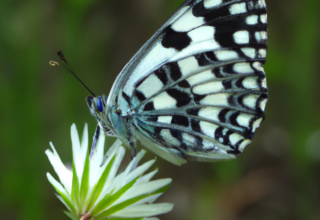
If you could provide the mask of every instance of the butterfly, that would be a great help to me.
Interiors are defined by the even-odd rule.
[[[104,95],[96,97],[89,96],[86,98],[91,114],[95,116],[98,124],[94,139],[92,150],[93,151],[101,130],[107,135],[117,137],[127,146],[131,149],[132,158],[136,153],[136,140],[138,140],[147,148],[173,164],[180,165],[188,160],[201,161],[215,161],[236,158],[252,140],[256,130],[264,118],[265,107],[268,99],[268,93],[265,73],[263,67],[266,60],[267,40],[267,17],[266,4],[264,0],[187,0],[156,32],[133,57],[117,77],[113,85],[108,98]]]

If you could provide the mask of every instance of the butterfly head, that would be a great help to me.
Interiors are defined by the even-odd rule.
[[[112,126],[108,117],[107,99],[106,96],[102,95],[102,96],[95,97],[89,96],[86,97],[87,104],[89,108],[92,115],[95,116],[95,117],[98,122],[100,126],[105,132],[107,135],[112,136],[116,136],[114,130],[113,132]]]
[[[92,115],[95,116],[104,112],[105,112],[106,108],[106,97],[104,96],[93,97],[91,96],[87,96],[86,99],[88,106]]]

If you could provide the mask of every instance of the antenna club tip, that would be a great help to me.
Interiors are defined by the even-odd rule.
[[[49,61],[49,65],[54,66],[59,66],[59,63],[55,61],[51,61],[53,60]]]

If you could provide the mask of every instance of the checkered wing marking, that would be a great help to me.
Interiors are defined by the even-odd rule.
[[[181,9],[181,15],[165,28],[159,38],[163,48],[175,49],[176,53],[167,62],[137,81],[134,85],[132,96],[133,107],[137,113],[133,118],[133,125],[138,132],[155,144],[166,148],[172,153],[188,160],[209,161],[234,158],[242,152],[246,145],[250,143],[256,129],[264,118],[264,110],[268,98],[266,82],[263,66],[266,57],[267,37],[266,6],[264,0],[206,0],[202,1],[189,1],[190,6],[185,6],[186,10]]]

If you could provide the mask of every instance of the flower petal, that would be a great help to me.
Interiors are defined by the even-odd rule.
[[[115,189],[118,189],[122,187],[132,180],[130,180],[127,178],[126,178],[131,171],[136,167],[138,163],[142,158],[145,154],[146,152],[145,150],[141,150],[136,156],[129,164],[124,172],[118,175],[118,177],[122,177],[121,180],[118,180],[119,182],[116,187],[118,187]]]
[[[56,173],[58,176],[60,181],[68,192],[71,194],[72,175],[72,172],[65,167],[61,160],[52,143],[50,141],[50,145],[51,147],[53,152],[49,151],[51,150],[46,150],[45,152]]]
[[[81,182],[80,187],[80,204],[82,204],[81,208],[82,207],[84,209],[86,208],[87,204],[88,203],[87,198],[89,194],[90,189],[89,186],[89,172],[90,168],[89,155],[86,156],[86,158],[83,173]],[[84,210],[80,210],[81,212],[82,214]]]
[[[96,147],[94,151],[90,160],[90,162],[91,166],[95,168],[97,167],[101,167],[102,159],[103,161],[104,151],[105,139],[105,135],[100,133],[100,134],[97,141]]]
[[[150,181],[153,176],[158,172],[158,169],[155,170],[149,173],[144,175],[137,180],[137,185],[140,184],[146,183],[146,182]]]
[[[100,200],[93,210],[91,212],[92,215],[95,215],[101,212],[102,212],[109,207],[116,201],[128,190],[134,185],[137,179],[135,179],[133,180],[121,188],[121,189],[116,191],[116,192],[111,195],[110,194],[105,196],[104,198]]]
[[[132,180],[138,176],[142,175],[142,174],[152,166],[155,161],[155,159],[153,160],[151,160],[136,168],[132,172],[128,174],[124,181],[125,181],[125,183],[132,181]]]
[[[156,204],[148,204],[136,205],[130,206],[112,215],[114,217],[132,217],[130,218],[137,217],[146,217],[153,216],[166,213],[172,210],[173,206],[173,204],[167,203],[160,203]]]
[[[126,200],[140,196],[149,194],[153,193],[162,188],[170,184],[173,181],[169,178],[165,179],[162,179],[156,180],[142,184],[133,186],[133,187],[120,197],[113,205],[116,205]]]
[[[75,211],[74,207],[71,200],[69,193],[62,187],[62,185],[53,178],[50,173],[47,173],[47,176],[48,180],[53,186],[59,195],[60,195],[59,198],[65,205],[70,211]]]
[[[94,186],[99,180],[102,174],[106,168],[111,159],[117,152],[122,143],[118,138],[114,143],[109,149],[105,157],[103,156],[104,148],[105,134],[104,136],[103,134],[99,136],[96,149],[93,154],[91,159],[90,160],[90,187],[93,188]]]
[[[73,163],[75,166],[75,168],[79,182],[81,180],[84,164],[84,158],[81,157],[81,153],[80,142],[78,132],[76,127],[74,123],[71,127],[71,135],[72,145],[73,159]]]
[[[164,193],[160,193],[158,194],[152,195],[141,200],[134,204],[135,205],[143,204],[147,203],[151,204],[152,203],[162,195]]]
[[[116,153],[118,149],[122,144],[123,143],[119,140],[121,139],[117,139],[113,144],[108,150],[106,154],[101,162],[100,166],[104,165],[104,163],[106,160],[106,158],[110,157]]]
[[[83,160],[83,164],[88,153],[88,126],[86,122],[84,128],[83,132],[81,144],[80,149],[80,156]]]
[[[71,198],[75,207],[77,211],[78,212],[80,208],[80,185],[79,181],[75,164],[74,163],[72,164],[73,170],[72,187],[71,194]]]
[[[89,184],[92,189],[94,186],[99,180],[106,167],[106,164],[105,166],[101,166],[101,164],[103,159],[104,151],[105,135],[101,134],[98,138],[98,139],[95,151],[94,151],[91,159],[90,160],[90,171]],[[112,158],[111,156],[109,159],[110,162],[110,158]]]
[[[113,183],[113,181],[116,175],[122,161],[125,153],[125,149],[123,147],[119,147],[117,153],[116,152],[116,157],[112,167],[110,171],[106,182],[105,185],[103,192],[104,195],[103,196],[110,191],[110,187]]]
[[[96,202],[98,199],[99,197],[100,199],[102,198],[102,194],[101,193],[104,187],[106,180],[107,179],[114,162],[116,156],[115,154],[112,158],[108,158],[110,159],[110,162],[108,162],[106,167],[101,177],[96,184],[92,190],[90,197],[90,201],[88,207],[88,209],[92,211],[92,208],[95,208],[96,204],[97,206]]]

